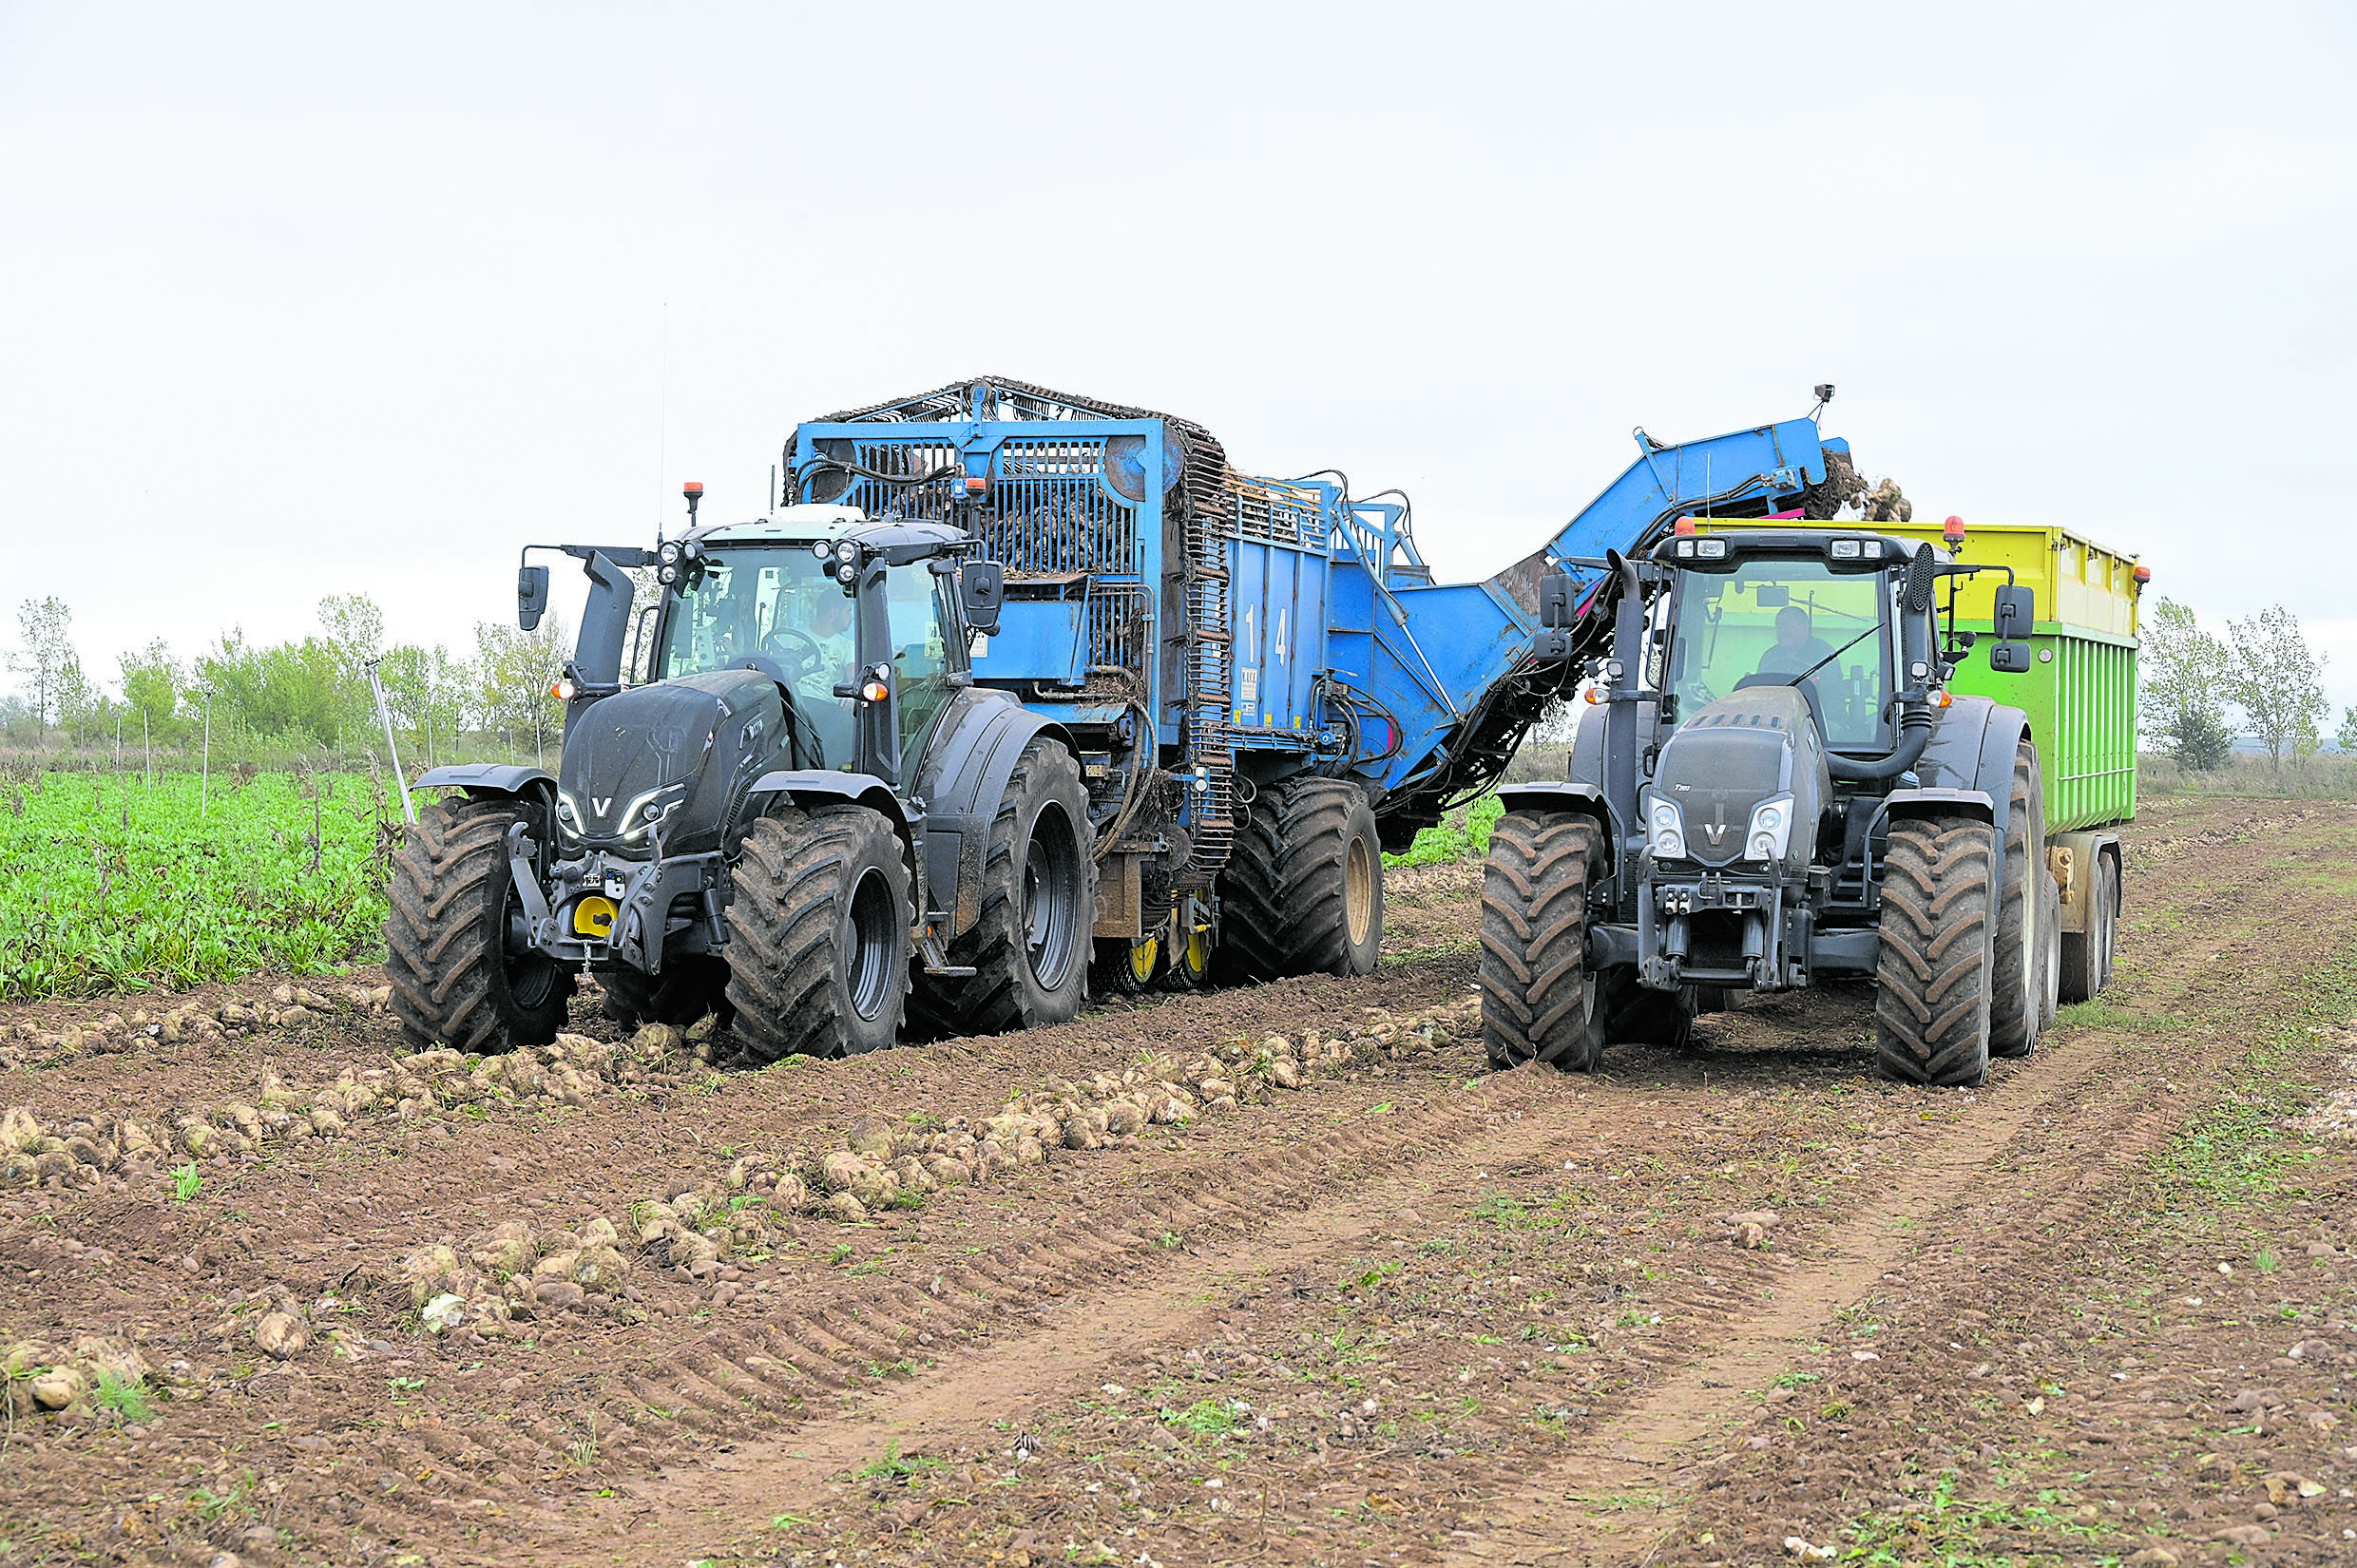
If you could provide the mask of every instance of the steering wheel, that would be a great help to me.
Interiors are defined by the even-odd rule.
[[[749,669],[766,676],[781,686],[792,685],[791,681],[777,661],[762,654],[749,654],[737,659],[733,667]]]
[[[1680,683],[1678,694],[1683,703],[1692,707],[1699,707],[1716,699],[1715,694],[1706,682],[1698,679],[1690,679]]]
[[[763,641],[763,654],[776,657],[779,662],[791,661],[794,667],[791,678],[781,675],[776,678],[784,684],[822,669],[828,660],[820,642],[805,632],[794,626],[782,626],[776,629]]]

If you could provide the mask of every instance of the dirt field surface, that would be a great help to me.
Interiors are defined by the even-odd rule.
[[[402,1048],[367,976],[1,1013],[0,1343],[10,1347],[0,1464],[0,1562],[737,1563],[1217,1564],[2291,1563],[2357,1560],[2357,1175],[2347,1139],[2357,1124],[2357,809],[2319,802],[2163,801],[2132,832],[2117,982],[1978,1092],[1902,1091],[1873,1078],[1865,992],[1769,998],[1702,1023],[1685,1052],[1616,1046],[1597,1078],[1485,1070],[1472,984],[1476,866],[1394,872],[1381,971],[1103,1006],[1056,1029],[744,1073],[719,1040],[614,1036],[584,995],[561,1048],[495,1066]]]

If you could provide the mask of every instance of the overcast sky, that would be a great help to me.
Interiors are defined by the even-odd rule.
[[[706,518],[757,512],[776,449],[796,419],[990,372],[1195,417],[1250,471],[1342,468],[1362,490],[1405,486],[1442,577],[1484,576],[1538,545],[1632,460],[1631,426],[1676,440],[1806,412],[1812,381],[1840,387],[1825,424],[1932,515],[2066,523],[2143,557],[2165,592],[2216,619],[2281,600],[2331,652],[2334,702],[2357,704],[2357,610],[2348,605],[2357,229],[2357,7],[1245,5],[112,6],[0,3],[0,597],[63,596],[91,671],[156,634],[186,654],[235,623],[263,641],[303,635],[323,593],[374,593],[399,638],[470,646],[472,623],[511,614],[514,549],[527,540],[645,541],[689,477],[707,484]]]

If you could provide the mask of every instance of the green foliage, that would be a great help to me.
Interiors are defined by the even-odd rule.
[[[2168,744],[2170,755],[2181,766],[2191,772],[2210,773],[2223,765],[2232,754],[2234,734],[2216,714],[2195,706],[2182,709],[2167,719],[2162,734]]]
[[[884,1456],[862,1466],[853,1472],[854,1479],[864,1480],[903,1481],[939,1466],[943,1462],[901,1454],[896,1443],[890,1443]]]
[[[195,1161],[191,1160],[171,1170],[176,1200],[184,1203],[192,1201],[201,1190],[203,1178]]]
[[[1503,802],[1493,794],[1447,813],[1439,824],[1421,831],[1406,854],[1383,856],[1387,867],[1408,867],[1486,857],[1492,830],[1503,813]]]
[[[2227,690],[2274,761],[2289,748],[2298,759],[2315,751],[2320,741],[2317,726],[2329,710],[2321,683],[2325,660],[2309,646],[2296,616],[2282,605],[2272,605],[2245,620],[2228,621],[2228,641],[2232,656]]]
[[[125,1378],[112,1371],[102,1370],[97,1374],[95,1399],[101,1407],[116,1411],[128,1423],[142,1423],[154,1419],[155,1411],[142,1382],[136,1378]]]
[[[244,781],[216,773],[206,790],[193,774],[160,775],[153,790],[139,779],[49,774],[0,788],[0,1000],[100,994],[163,985],[182,989],[271,967],[304,974],[324,973],[376,947],[386,908],[378,832],[390,808],[372,781],[352,775],[258,775]]]
[[[1159,1411],[1159,1417],[1165,1424],[1199,1437],[1217,1436],[1236,1430],[1243,1425],[1243,1415],[1227,1403],[1205,1398],[1179,1411],[1165,1407]]]

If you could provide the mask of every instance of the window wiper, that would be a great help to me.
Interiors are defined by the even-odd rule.
[[[1868,627],[1840,647],[1835,649],[1808,669],[1784,683],[1788,686],[1796,686],[1799,682],[1811,677],[1859,642],[1881,629],[1879,623]]]

